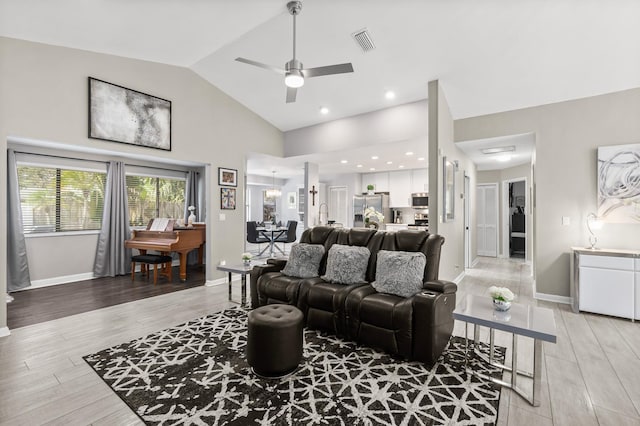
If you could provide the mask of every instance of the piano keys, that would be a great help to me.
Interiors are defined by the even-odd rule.
[[[193,228],[186,228],[174,229],[172,220],[167,226],[165,231],[151,230],[132,230],[132,239],[124,241],[125,247],[139,250],[141,254],[145,254],[149,249],[163,253],[177,252],[179,254],[180,268],[180,279],[183,283],[186,280],[187,255],[191,250],[198,249],[198,260],[201,265],[203,260],[204,244],[206,241],[206,225],[202,224],[194,224]],[[148,228],[153,226],[151,221]]]

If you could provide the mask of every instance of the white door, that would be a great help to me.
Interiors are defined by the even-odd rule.
[[[466,269],[470,268],[471,264],[471,251],[470,228],[470,178],[465,172],[464,179],[464,243],[465,261],[464,265]]]
[[[477,185],[477,249],[478,255],[485,256],[497,257],[497,234],[498,212],[498,189],[497,184]]]
[[[344,226],[348,226],[348,218],[347,187],[333,187],[329,187],[328,219],[344,225]]]

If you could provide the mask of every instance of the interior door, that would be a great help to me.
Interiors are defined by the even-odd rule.
[[[329,187],[329,198],[328,219],[344,225],[344,226],[348,226],[347,187],[333,187]]]
[[[477,236],[478,234],[477,249],[478,255],[484,256],[497,257],[498,202],[498,189],[497,184],[477,185]]]
[[[472,256],[471,254],[470,219],[470,178],[465,172],[464,181],[464,234],[465,270],[471,267]]]

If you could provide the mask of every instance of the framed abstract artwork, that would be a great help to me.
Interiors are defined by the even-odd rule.
[[[619,145],[599,147],[597,153],[597,161],[598,209],[597,216],[605,222],[614,223],[640,223],[640,144]]]
[[[235,210],[236,206],[236,188],[221,188],[220,198],[221,200],[221,209],[226,210]]]
[[[88,137],[90,138],[141,146],[171,151],[171,101],[160,98],[100,80],[89,77],[89,110]]]

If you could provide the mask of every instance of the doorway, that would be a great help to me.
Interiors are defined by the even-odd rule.
[[[470,223],[470,178],[465,171],[464,176],[464,260],[464,264],[465,270],[471,268],[471,264],[472,260],[471,255],[471,246]]]
[[[526,227],[527,217],[527,185],[526,178],[517,178],[508,180],[503,183],[503,228],[502,232],[503,236],[503,256],[509,258],[522,259],[526,259],[527,251],[527,231]]]

